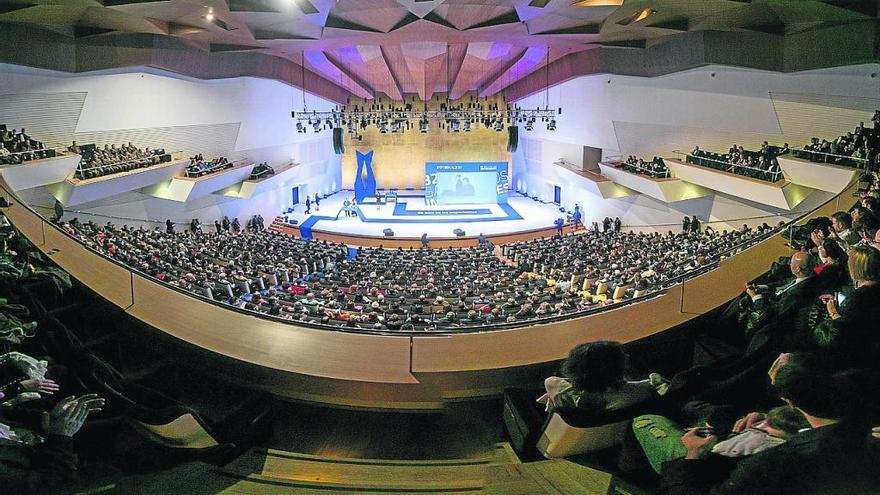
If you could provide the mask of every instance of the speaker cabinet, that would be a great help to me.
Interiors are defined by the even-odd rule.
[[[333,147],[336,154],[340,155],[344,153],[344,137],[343,130],[340,126],[333,129]]]
[[[518,147],[518,126],[508,126],[508,135],[507,152],[515,152]]]

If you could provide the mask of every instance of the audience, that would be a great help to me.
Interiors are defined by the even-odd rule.
[[[598,341],[579,345],[571,350],[568,357],[562,364],[562,377],[554,376],[549,377],[544,381],[545,393],[537,400],[550,411],[566,408],[594,412],[619,410],[655,399],[666,392],[669,383],[656,373],[652,373],[647,380],[634,381],[626,379],[627,363],[627,355],[621,343],[604,341]]]
[[[726,154],[722,154],[704,151],[697,146],[686,158],[689,163],[737,174],[770,182],[776,182],[782,178],[782,172],[776,157],[786,151],[789,147],[778,148],[770,146],[765,141],[760,152],[746,151],[742,146],[733,145]]]
[[[670,172],[662,158],[656,156],[650,161],[646,161],[640,158],[630,155],[624,163],[618,167],[630,172],[648,176],[654,178],[666,178],[670,177]]]
[[[54,157],[56,152],[52,149],[47,149],[43,143],[32,138],[27,132],[25,128],[20,130],[12,129],[10,132],[5,124],[0,124],[0,165],[15,164],[19,164],[25,161]]]
[[[141,149],[134,146],[131,142],[120,146],[105,144],[103,148],[98,148],[93,145],[80,146],[74,141],[69,149],[78,151],[82,158],[75,174],[76,178],[83,180],[115,174],[152,166],[162,162],[170,162],[171,156],[163,149],[152,150],[149,148]]]
[[[221,157],[206,161],[201,154],[195,156],[190,158],[190,165],[186,167],[186,173],[188,177],[199,177],[221,171],[232,167],[234,165],[224,157]]]
[[[267,162],[263,162],[256,165],[253,169],[250,175],[249,180],[255,180],[266,177],[271,176],[275,174],[275,170]]]
[[[307,241],[264,230],[261,216],[250,219],[244,232],[226,217],[213,232],[175,232],[73,221],[62,225],[86,244],[121,262],[171,284],[249,310],[268,313],[290,320],[318,323],[326,316],[331,324],[376,329],[441,329],[529,319],[572,313],[638,297],[660,289],[756,241],[773,230],[767,225],[741,231],[669,233],[665,235],[619,232],[619,223],[609,220],[609,231],[604,234],[588,232],[503,246],[504,256],[496,256],[490,244],[467,249],[403,249],[361,248],[350,257],[347,246],[323,241]],[[391,314],[400,315],[390,327],[386,326]]]
[[[719,437],[711,424],[705,424],[688,430],[681,438],[682,448],[668,452],[670,459],[661,463],[660,493],[669,494],[800,494],[861,494],[876,493],[880,483],[880,443],[870,438],[870,428],[865,424],[866,402],[858,389],[859,377],[851,370],[837,370],[825,367],[819,360],[807,355],[793,355],[774,373],[773,386],[782,401],[802,414],[810,427],[793,434],[787,432],[785,441],[769,448],[764,447],[744,459],[713,459],[708,456],[718,444]],[[766,417],[758,413],[750,413],[737,423],[733,431],[759,427]],[[661,451],[651,437],[643,435],[646,451]]]
[[[860,168],[872,171],[880,171],[880,129],[875,121],[873,129],[866,127],[864,122],[860,122],[853,130],[830,141],[813,137],[810,143],[794,151],[795,156],[817,162],[828,163]]]

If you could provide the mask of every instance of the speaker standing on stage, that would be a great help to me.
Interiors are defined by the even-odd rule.
[[[423,233],[421,237],[421,244],[423,248],[425,248],[429,247],[428,235],[427,233]]]

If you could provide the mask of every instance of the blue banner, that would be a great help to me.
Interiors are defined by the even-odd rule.
[[[427,162],[425,178],[425,198],[426,204],[482,204],[491,203],[506,204],[508,187],[508,162]]]

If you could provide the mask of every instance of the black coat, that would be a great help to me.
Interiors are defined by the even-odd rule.
[[[744,459],[729,474],[712,472],[712,463],[704,459],[698,460],[679,459],[665,463],[662,467],[660,493],[668,495],[694,495],[701,494],[724,495],[845,495],[854,494],[867,495],[880,493],[880,441],[870,438],[870,433],[865,429],[838,424],[814,429],[798,434],[786,443]]]

